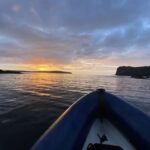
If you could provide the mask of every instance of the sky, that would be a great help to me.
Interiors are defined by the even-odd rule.
[[[92,72],[104,74],[110,74],[115,72],[117,66],[129,65],[136,66],[141,66],[150,65],[150,0],[0,0],[0,68],[3,69],[28,70],[65,70],[75,72]]]

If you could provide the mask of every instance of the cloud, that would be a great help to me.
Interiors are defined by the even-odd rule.
[[[124,62],[132,58],[133,65],[137,65],[137,58],[139,58],[139,53],[142,58],[138,60],[143,64],[150,63],[148,56],[149,55],[150,41],[150,0],[135,0],[131,1],[127,0],[74,0],[45,0],[44,2],[41,0],[33,0],[29,1],[23,0],[16,0],[12,1],[10,0],[4,1],[0,0],[0,63],[7,63],[9,58],[10,63],[23,63],[23,64],[40,60],[39,63],[50,63],[52,62],[60,64],[72,64],[79,63],[81,59],[88,62],[93,60],[100,61],[115,59],[114,63],[110,60],[110,64],[115,65],[119,63]],[[145,59],[145,62],[141,59]],[[125,61],[120,61],[122,59]]]

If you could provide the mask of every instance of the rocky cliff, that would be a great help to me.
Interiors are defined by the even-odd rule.
[[[116,73],[116,75],[125,76],[129,76],[137,78],[146,78],[150,77],[150,66],[137,67],[125,66],[120,66],[122,67],[118,67]]]

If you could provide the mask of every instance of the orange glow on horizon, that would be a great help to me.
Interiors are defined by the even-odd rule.
[[[96,60],[84,60],[80,59],[74,63],[66,64],[54,62],[35,61],[22,64],[4,64],[2,68],[10,70],[12,69],[17,70],[34,71],[50,71],[55,70],[68,71],[73,73],[86,74],[114,74],[116,70],[117,66],[111,65],[114,64],[115,64],[115,60],[111,59],[113,60],[105,59],[100,61]]]
[[[46,71],[48,69],[44,68],[42,68],[42,67],[37,70],[42,71]]]

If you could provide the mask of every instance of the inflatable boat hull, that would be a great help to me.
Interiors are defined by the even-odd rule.
[[[106,143],[113,140],[115,135],[117,143],[110,142],[110,144],[118,145],[125,150],[127,149],[148,150],[150,149],[150,117],[133,106],[129,104],[123,100],[113,95],[102,90],[97,90],[83,97],[76,102],[67,109],[56,121],[46,132],[38,141],[33,147],[32,150],[78,150],[87,149],[88,143],[97,143],[98,132],[95,129],[95,121],[98,127],[102,123],[103,128],[107,129],[108,132],[99,129],[101,136],[103,132],[107,136],[108,140]],[[93,136],[89,136],[93,134],[95,130],[95,141]],[[122,145],[120,141],[121,135],[123,140]],[[114,132],[110,131],[113,130]],[[109,136],[107,134],[109,133]]]

